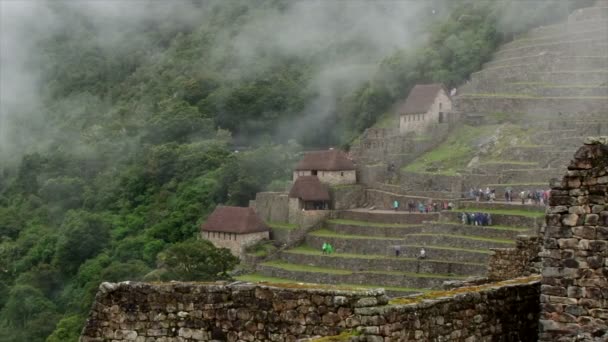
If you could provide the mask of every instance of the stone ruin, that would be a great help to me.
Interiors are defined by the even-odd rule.
[[[608,340],[608,206],[608,138],[588,139],[586,144],[576,152],[575,156],[560,184],[556,184],[551,191],[550,205],[546,217],[547,224],[544,243],[544,250],[541,254],[543,261],[541,296],[540,341]]]
[[[257,285],[244,283],[222,284],[183,283],[151,284],[136,283],[102,284],[81,337],[81,342],[124,341],[285,341],[312,340],[317,337],[342,334],[343,340],[358,341],[565,341],[608,341],[608,227],[608,137],[590,139],[577,152],[561,182],[554,184],[548,209],[542,251],[542,277],[532,276],[396,300],[389,302],[383,290],[349,290],[320,286],[316,288],[297,284]],[[521,275],[513,269],[529,274],[534,260],[533,239],[519,243],[528,254],[519,257],[513,250],[500,252],[506,259],[495,264],[497,278]]]

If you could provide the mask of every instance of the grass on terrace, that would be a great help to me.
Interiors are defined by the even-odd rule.
[[[467,235],[445,234],[416,233],[414,234],[408,234],[404,235],[405,238],[410,237],[445,237],[480,241],[493,242],[500,243],[511,244],[514,242],[512,240],[504,239],[488,238],[484,237]],[[338,233],[330,230],[324,229],[320,229],[309,234],[313,236],[324,237],[331,237],[351,239],[385,240],[403,240],[399,238],[386,237],[382,237],[363,235],[358,235],[344,234]]]
[[[457,212],[465,212],[478,211],[486,213],[504,215],[522,216],[532,218],[537,218],[544,217],[545,213],[543,212],[538,212],[522,210],[494,209],[487,209],[465,208],[457,209],[451,210]]]
[[[420,292],[422,293],[430,291],[427,289],[419,289],[415,288],[368,285],[344,284],[329,285],[325,284],[305,283],[299,282],[289,279],[274,277],[270,277],[255,273],[249,274],[235,277],[237,280],[256,283],[263,283],[270,286],[277,285],[281,285],[278,287],[299,288],[336,288],[346,290],[365,290],[382,288],[393,291],[400,292]]]
[[[479,292],[487,289],[506,285],[523,284],[540,280],[540,275],[533,275],[528,277],[512,279],[504,281],[476,286],[464,287],[454,289],[446,291],[429,291],[418,296],[403,298],[397,298],[390,301],[389,304],[396,305],[404,305],[417,303],[427,299],[435,299],[443,297],[450,297],[459,294],[464,293]]]
[[[493,225],[491,226],[481,226],[484,229],[493,229],[498,230],[513,231],[517,231],[524,232],[530,230],[530,228],[520,227],[505,226],[499,225]],[[462,226],[462,224],[461,223],[451,222],[441,222],[441,225],[447,225]],[[470,225],[465,225],[466,227],[470,227]],[[477,226],[479,228],[480,226]]]
[[[421,225],[409,224],[398,224],[380,223],[361,221],[341,219],[332,219],[327,221],[328,223],[335,224],[355,226],[371,227],[394,228],[405,228],[417,226]]]
[[[301,272],[324,273],[329,274],[340,275],[363,274],[372,274],[393,275],[410,277],[415,278],[440,278],[461,279],[465,279],[469,276],[462,276],[446,274],[435,274],[406,272],[390,271],[358,271],[356,272],[329,268],[289,263],[282,261],[268,261],[260,264],[266,266],[280,268],[288,271]]]
[[[273,228],[282,229],[294,229],[298,228],[296,224],[283,223],[275,222],[271,222],[267,223],[269,227]]]
[[[408,165],[402,168],[403,171],[409,172],[433,174],[450,176],[457,175],[461,170],[465,168],[474,153],[475,142],[481,137],[491,134],[498,126],[494,125],[482,126],[472,127],[474,126],[463,125],[454,131],[448,136],[447,140],[431,151],[422,155]]]
[[[415,258],[389,256],[369,254],[359,254],[343,253],[323,254],[322,251],[307,245],[302,245],[291,249],[284,252],[288,253],[308,255],[339,258],[367,259],[380,260],[387,260],[410,261],[419,261]],[[447,263],[451,263],[451,261],[430,259],[426,259],[422,262]],[[457,264],[472,265],[486,265],[481,263],[459,262]]]
[[[480,161],[480,165],[505,165],[503,164],[509,165],[530,166],[536,166],[539,164],[536,162],[530,162],[518,161],[498,160],[486,160],[481,162]]]

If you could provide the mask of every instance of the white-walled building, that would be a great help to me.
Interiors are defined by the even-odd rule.
[[[353,184],[357,183],[355,167],[353,163],[343,151],[331,149],[324,151],[316,151],[306,153],[302,160],[296,166],[293,173],[293,181],[295,182],[299,176],[316,176],[320,182],[331,185]]]
[[[233,255],[240,257],[244,254],[246,247],[264,239],[269,239],[270,229],[259,217],[253,208],[247,207],[217,206],[206,222],[201,227],[201,234],[203,238],[207,239],[219,248],[227,248],[231,251]]]
[[[445,123],[448,119],[447,115],[452,111],[452,102],[445,87],[441,84],[429,84],[425,85],[416,85],[410,92],[406,100],[396,108],[400,119],[399,124],[399,130],[401,134],[405,134],[409,132],[423,132],[429,125]]]

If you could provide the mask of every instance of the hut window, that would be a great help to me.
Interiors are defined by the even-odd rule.
[[[316,176],[318,172],[316,171],[318,170],[312,170],[311,173],[312,175]]]
[[[440,111],[442,108],[442,104],[440,101],[439,106]]]
[[[342,177],[344,176],[344,172],[342,172],[340,173]]]

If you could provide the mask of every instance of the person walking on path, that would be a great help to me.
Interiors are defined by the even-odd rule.
[[[418,258],[419,259],[426,259],[426,252],[424,248],[425,247],[422,247],[419,253]]]
[[[395,252],[395,257],[399,257],[400,255],[401,249],[400,245],[396,245],[394,248]]]
[[[415,209],[415,205],[412,200],[409,200],[408,203],[408,210],[411,214]]]
[[[322,246],[322,253],[324,254],[328,254],[328,248],[329,244],[326,242],[324,242]]]
[[[393,203],[393,207],[394,211],[397,211],[399,206],[399,202],[398,200],[394,200]]]

